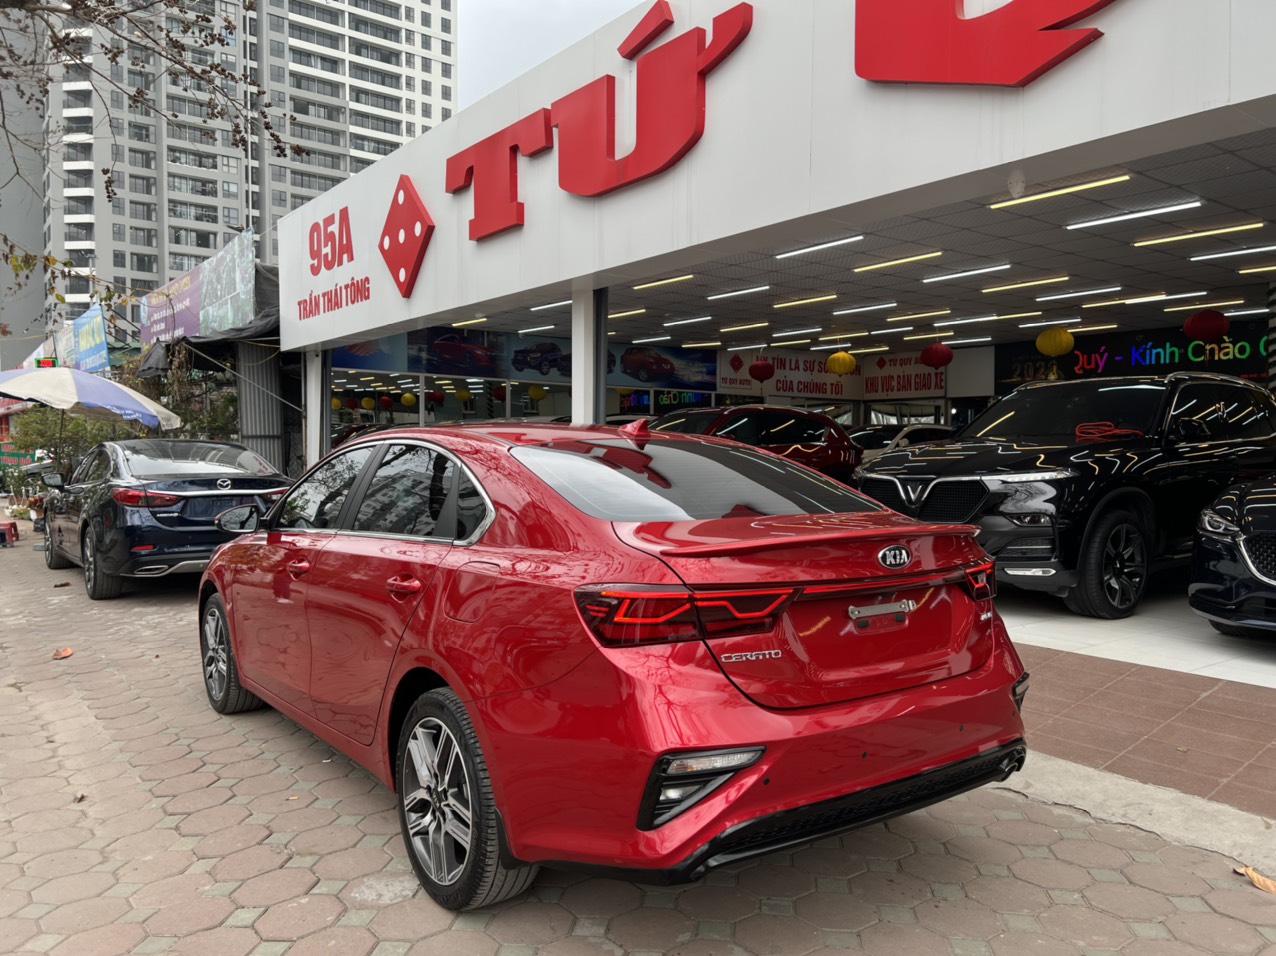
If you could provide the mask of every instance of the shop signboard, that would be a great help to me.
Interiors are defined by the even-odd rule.
[[[109,368],[110,362],[105,316],[100,304],[95,303],[78,318],[74,322],[72,328],[75,352],[74,362],[68,361],[66,357],[60,356],[64,365],[69,365],[85,372],[100,372]]]
[[[143,297],[141,305],[140,336],[143,346],[182,337],[194,337],[244,327],[252,321],[255,311],[254,279],[255,263],[254,238],[251,230],[245,230],[207,261]]]
[[[862,398],[866,401],[896,400],[926,398],[938,398],[946,396],[947,378],[945,369],[932,369],[920,363],[920,352],[862,356],[856,371],[862,382]]]
[[[997,394],[1004,394],[1024,383],[1047,380],[1070,380],[1127,375],[1159,376],[1178,371],[1200,371],[1222,373],[1265,382],[1267,371],[1267,323],[1262,321],[1232,321],[1229,335],[1219,343],[1206,343],[1190,340],[1181,328],[1077,336],[1075,351],[1055,360],[1038,353],[1033,342],[998,345],[995,352]]]
[[[787,350],[725,351],[719,352],[717,390],[724,394],[757,396],[761,400],[780,397],[790,404],[806,404],[822,402],[839,403],[862,398],[861,383],[852,376],[838,376],[826,370],[827,354]],[[774,367],[774,377],[763,384],[750,377],[750,366],[763,355]]]

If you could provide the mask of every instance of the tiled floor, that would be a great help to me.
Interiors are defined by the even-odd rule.
[[[1209,677],[1276,688],[1276,631],[1271,637],[1241,638],[1227,637],[1215,631],[1208,622],[1191,611],[1186,602],[1187,578],[1181,574],[1168,574],[1152,580],[1149,595],[1135,615],[1121,621],[1101,621],[1078,617],[1067,611],[1060,600],[1004,587],[997,601],[1015,642],[1112,660],[1151,666]]]

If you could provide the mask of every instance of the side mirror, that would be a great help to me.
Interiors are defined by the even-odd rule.
[[[47,487],[56,489],[64,487],[64,481],[63,477],[60,473],[52,472],[46,472],[40,476],[42,483]]]
[[[256,505],[247,505],[230,509],[218,515],[214,522],[215,526],[221,531],[236,535],[252,533],[258,530],[260,526],[260,515]]]

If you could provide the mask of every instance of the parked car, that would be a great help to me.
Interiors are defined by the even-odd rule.
[[[850,482],[855,468],[860,464],[860,450],[848,437],[844,429],[824,414],[785,406],[752,405],[707,409],[691,409],[665,414],[649,426],[656,432],[710,435],[761,448],[812,468],[841,481]]]
[[[292,481],[243,445],[224,442],[138,439],[103,443],[92,448],[68,480],[59,473],[45,473],[41,479],[52,490],[46,503],[45,565],[54,570],[81,564],[87,593],[94,600],[118,597],[125,578],[150,578],[203,571],[216,547],[234,536],[215,527],[214,519],[222,512],[248,502],[264,509],[285,493]]]
[[[1165,377],[1123,377],[1024,385],[989,408],[945,443],[887,453],[860,469],[858,487],[889,507],[924,521],[979,524],[983,547],[998,560],[998,578],[1009,583],[1063,597],[1073,612],[1100,618],[1121,618],[1135,611],[1152,572],[1190,559],[1197,516],[1226,486],[1276,470],[1276,402],[1265,389],[1233,377],[1201,373],[1175,373]]]
[[[672,377],[676,370],[672,361],[657,350],[649,347],[638,346],[626,349],[619,362],[623,373],[642,382],[667,380]]]
[[[398,794],[398,811],[410,862],[430,896],[452,910],[491,904],[526,890],[540,865],[580,867],[652,884],[694,880],[715,867],[786,849],[933,803],[1015,772],[1025,756],[1020,708],[1028,680],[994,605],[991,565],[969,529],[918,524],[783,459],[725,441],[629,429],[481,424],[380,433],[354,440],[313,469],[263,518],[253,506],[226,513],[219,522],[244,535],[218,552],[202,579],[199,600],[204,683],[211,706],[223,714],[269,704],[357,761]]]
[[[863,461],[869,461],[887,452],[946,439],[952,434],[952,428],[946,425],[932,424],[915,424],[906,426],[894,425],[871,426],[850,433],[851,440],[863,450]]]
[[[520,372],[530,368],[536,370],[542,375],[548,375],[558,367],[563,353],[557,344],[549,342],[540,342],[526,348],[516,350],[513,354],[511,362],[514,370]]]
[[[560,374],[570,377],[571,373],[571,353],[563,353],[558,360],[557,367]],[[615,371],[617,362],[614,354],[609,351],[607,355],[606,364],[607,373],[610,374]]]
[[[1276,498],[1276,476],[1270,475],[1256,481],[1232,486],[1200,513],[1194,551],[1192,582],[1189,587],[1188,598],[1190,606],[1219,632],[1231,636],[1276,636],[1276,515],[1272,512]]]
[[[449,333],[440,336],[432,342],[430,347],[437,359],[447,365],[468,370],[486,369],[495,367],[495,351],[488,346],[466,342],[459,334]]]

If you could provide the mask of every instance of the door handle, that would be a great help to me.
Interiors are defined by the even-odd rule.
[[[291,562],[287,566],[287,572],[295,578],[305,575],[310,571],[311,567],[310,562],[303,560],[296,560]]]
[[[405,596],[415,595],[421,591],[422,585],[418,579],[404,576],[397,576],[387,580],[386,585],[387,589],[391,594]]]

